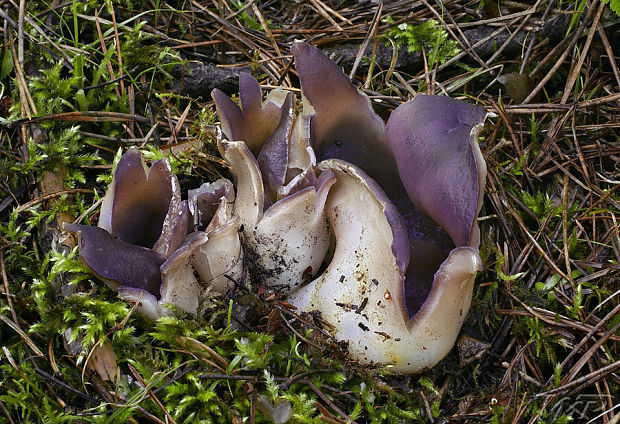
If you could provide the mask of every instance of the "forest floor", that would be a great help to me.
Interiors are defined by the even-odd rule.
[[[620,5],[618,1],[431,1],[276,0],[96,1],[41,2],[0,0],[3,39],[0,74],[0,421],[11,423],[44,422],[260,423],[369,422],[618,423],[620,419],[620,205],[620,70]],[[381,117],[418,93],[445,95],[477,103],[491,112],[479,141],[489,172],[480,216],[482,271],[477,276],[471,309],[456,347],[435,368],[418,375],[395,375],[387,369],[357,366],[315,323],[303,318],[270,292],[236,294],[212,300],[208,313],[199,318],[181,315],[149,323],[81,265],[73,239],[59,229],[64,221],[95,225],[117,152],[137,145],[149,162],[168,155],[183,192],[229,173],[214,144],[218,123],[210,93],[213,87],[234,95],[241,70],[256,76],[264,91],[276,86],[300,88],[289,46],[300,38],[320,48],[336,62],[369,97]]]

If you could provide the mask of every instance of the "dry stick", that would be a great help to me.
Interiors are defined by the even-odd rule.
[[[510,362],[505,364],[506,371],[500,383],[500,387],[505,385],[509,383],[511,379],[510,377],[516,365],[516,362],[521,360],[522,356],[524,355],[525,351],[529,345],[535,341],[529,341],[516,352],[513,358]],[[522,371],[519,371],[519,375],[530,378],[527,374]]]
[[[116,21],[115,13],[113,4],[110,1],[109,6],[109,11],[111,15],[113,26],[114,35],[116,46],[118,62],[119,72],[118,74],[121,78],[123,75],[123,66],[122,57],[118,27]],[[120,90],[122,96],[125,92],[124,87],[124,81],[120,79]]]
[[[604,376],[620,368],[620,360],[601,368],[593,372],[571,382],[545,392],[534,395],[534,397],[541,397],[558,394],[569,390],[576,387],[580,389],[587,387],[597,381]],[[619,325],[615,327],[620,327],[620,323]]]
[[[282,306],[279,304],[275,304],[274,307],[275,308],[286,314],[289,314],[297,320],[311,327],[315,330],[321,333],[332,340],[334,340],[333,336],[326,330],[322,328],[311,322],[292,310]],[[322,347],[308,340],[302,336],[301,339],[316,348],[322,351],[324,350]],[[289,325],[291,324],[286,320],[284,321]],[[299,338],[299,333],[296,332]]]
[[[526,310],[503,309],[499,309],[498,313],[509,316],[518,316],[535,317],[553,327],[576,330],[587,334],[592,330],[592,326],[579,321],[575,321],[559,314],[543,309],[529,306],[525,303],[510,293],[504,291],[508,296],[520,304]],[[614,341],[620,341],[620,336],[611,334],[608,338]]]
[[[534,114],[541,114],[556,113],[563,112],[570,109],[572,107],[567,105],[548,104],[544,104],[534,103],[536,104],[518,105],[503,105],[505,112],[511,114],[525,114],[529,115]]]
[[[223,370],[227,369],[230,365],[228,361],[223,357],[215,350],[209,346],[195,339],[189,337],[183,336],[177,336],[176,339],[179,343],[183,343],[185,348],[198,355],[202,358],[206,357],[208,358],[212,358],[220,364],[219,367],[216,363],[213,367],[218,369]]]
[[[590,357],[612,336],[615,335],[616,331],[620,328],[620,322],[614,326],[614,327],[604,334],[601,338],[597,340],[595,344],[587,350],[577,362],[570,370],[568,374],[562,379],[562,383],[565,384],[571,381],[581,369],[587,362]]]
[[[165,112],[166,112],[166,116],[168,125],[172,138],[174,144],[178,143],[177,135],[174,129],[174,125],[172,121],[171,113],[169,108],[167,108]]]
[[[311,29],[298,28],[300,29],[272,29],[273,34],[278,34],[288,35],[292,34],[296,35],[301,34],[307,34],[314,35],[319,34],[336,33],[341,31],[335,28]],[[366,31],[360,30],[351,29],[347,29],[347,34],[357,35],[361,36],[366,34]]]
[[[195,370],[197,368],[194,366],[186,366],[182,371],[178,372],[178,368],[175,372],[174,375],[167,380],[162,384],[153,390],[153,393],[157,393],[159,392],[168,386],[178,381],[183,377],[189,373]],[[190,361],[185,362],[187,365]]]
[[[108,85],[114,84],[122,79],[128,78],[126,74],[124,76],[111,79],[95,85],[85,86],[83,89],[85,92],[91,90],[100,88],[104,87]],[[139,69],[140,64],[131,70],[130,73],[138,69]],[[118,95],[118,86],[115,85],[114,87]]]
[[[254,3],[251,8],[255,14],[258,18],[270,42],[276,53],[276,57],[281,60],[283,56],[281,52],[280,48],[274,36],[272,31],[260,10]],[[284,66],[284,62],[282,65]]]
[[[37,367],[35,367],[34,371],[45,379],[58,386],[98,406],[100,402],[95,399],[87,394],[80,391],[69,385],[62,380],[55,377]]]
[[[543,153],[548,156],[549,160],[560,170],[564,173],[568,174],[569,178],[576,184],[582,188],[587,191],[588,187],[576,177],[570,173],[568,169],[564,166],[567,165],[574,164],[575,160],[571,159],[561,164],[547,152]],[[598,194],[603,195],[604,192],[600,189],[596,187],[593,187]]]
[[[111,400],[107,402],[113,406],[117,405],[106,391],[106,389],[96,375],[96,373],[92,373],[89,377],[89,381],[97,391],[104,399],[108,398]],[[146,418],[153,422],[157,424],[169,424],[168,422],[160,419],[143,408],[134,404],[130,405],[133,408]],[[123,395],[117,392],[112,392],[116,398],[124,402],[129,401]],[[133,424],[138,422],[132,418]]]
[[[309,340],[299,333],[286,318],[282,315],[283,309],[279,308],[276,306],[280,311],[280,317],[285,323],[288,328],[301,340],[317,349],[322,351],[322,348],[318,345]]]
[[[493,18],[492,18],[470,22],[460,23],[457,25],[449,24],[445,26],[458,26],[462,28],[481,26],[486,24],[497,23],[509,20],[512,22],[508,24],[511,25],[517,20],[522,17],[536,12],[531,6],[527,10]],[[503,31],[505,28],[502,28]]]
[[[590,424],[598,422],[597,420],[607,414],[612,412],[616,409],[620,408],[620,403],[618,403],[605,410],[584,424]],[[612,418],[608,423],[609,424],[616,424],[620,423],[620,414],[615,414]],[[612,403],[613,399],[611,396],[608,400]]]
[[[372,20],[369,30],[366,35],[362,44],[361,45],[352,68],[349,76],[349,80],[352,81],[353,80],[358,67],[363,57],[367,47],[370,40],[376,33],[381,16],[383,7],[383,3],[380,3],[377,8]]]
[[[551,69],[542,79],[539,83],[525,99],[520,103],[522,104],[527,103],[533,99],[557,71],[564,62],[574,47],[585,28],[586,24],[589,20],[594,12],[594,6],[598,0],[594,0],[593,4],[589,10],[588,14],[580,24],[568,46]]]
[[[506,236],[509,240],[515,238],[516,236],[511,230],[511,228],[508,224],[504,215],[505,215],[501,209],[501,205],[507,206],[506,200],[506,196],[504,194],[501,199],[498,194],[500,189],[496,186],[502,187],[498,177],[495,173],[490,171],[488,181],[490,188],[487,192],[491,197],[495,206],[496,211],[498,211],[497,215],[504,229]],[[497,186],[494,179],[495,177],[498,181]]]
[[[7,302],[12,315],[13,321],[17,323],[18,321],[17,315],[14,308],[11,296],[9,284],[5,266],[2,249],[0,252],[0,274],[1,274],[4,287],[4,293],[7,299]]]
[[[614,419],[612,412],[615,407],[613,400],[614,399],[611,394],[608,381],[604,378],[602,382],[605,388],[605,395],[603,399],[601,399],[602,408],[605,412],[605,399],[607,400],[607,404],[608,408],[606,412],[611,415],[610,418]],[[620,415],[614,420],[616,424],[620,421]],[[620,404],[616,405],[620,407]],[[590,371],[594,371],[594,369]],[[608,423],[610,422],[612,421],[608,421]]]
[[[320,402],[315,400],[314,407],[319,411],[321,421],[327,424],[343,424],[344,421],[338,418],[333,414],[324,406]]]
[[[25,0],[20,0],[19,6],[18,19],[18,54],[17,59],[21,67],[23,67],[24,59],[24,27],[25,5]]]
[[[611,244],[617,259],[620,259],[620,231],[617,223],[615,214],[611,213],[611,217],[613,222],[613,227],[609,229],[610,237],[610,244]],[[616,238],[612,238],[612,234],[614,234]]]
[[[188,116],[192,104],[190,101],[187,106],[179,118],[179,119],[173,130],[175,136],[178,136]]]
[[[343,22],[349,25],[353,25],[353,23],[348,19],[344,17],[339,13],[321,1],[320,0],[316,0],[321,6],[327,12],[331,13]]]
[[[245,35],[244,36],[245,31],[234,26],[211,11],[205,8],[200,9],[205,12],[208,16],[217,21],[221,25],[229,30],[229,34],[236,39],[252,50],[256,50],[263,59],[268,62],[271,62],[275,59],[272,55],[260,48],[261,47]],[[273,82],[278,80],[278,75],[271,69],[264,65],[261,65],[265,71],[272,78]],[[245,49],[241,49],[229,41],[226,42],[230,44],[242,52]]]
[[[526,24],[529,19],[532,15],[531,14],[524,17],[522,21],[519,25],[510,35],[504,43],[500,47],[486,62],[487,65],[489,65],[498,57],[514,38],[522,29]],[[538,0],[534,6],[531,6],[535,9],[537,9],[539,4],[542,0]]]
[[[128,96],[129,109],[129,113],[133,115],[135,112],[135,92],[134,85],[130,84],[127,90]],[[134,130],[134,121],[129,121],[127,125],[123,125],[127,132],[130,137],[136,137]],[[137,125],[138,132],[143,136],[141,128]]]
[[[554,260],[548,256],[548,255],[533,236],[529,232],[526,225],[518,214],[509,206],[508,209],[511,213],[527,237],[528,237],[535,247],[554,271],[567,280],[569,280],[568,276],[556,265]]]
[[[375,64],[374,60],[369,63],[368,71],[366,77],[366,78],[362,86],[364,89],[368,89],[371,85]],[[373,44],[370,57],[374,58],[376,56],[379,44],[379,39],[377,35],[377,31],[375,29],[373,36]],[[402,93],[394,86],[399,97],[399,98],[403,98]],[[378,31],[378,25],[377,28]]]
[[[560,102],[560,103],[565,104],[568,99],[585,60],[588,51],[595,33],[594,29],[598,26],[601,17],[606,5],[603,3],[601,3],[596,14],[591,28],[589,32],[583,48],[578,61],[575,67],[571,71],[568,79],[565,86],[564,93]]]
[[[16,76],[20,101],[20,116],[22,119],[27,117],[31,118],[33,111],[36,115],[36,107],[30,95],[21,65],[19,59],[14,62],[14,69]],[[25,125],[21,125],[19,133],[24,148],[28,142],[28,127]],[[16,56],[15,47],[13,43],[10,44],[11,52],[14,58]],[[24,149],[24,155],[27,160],[28,155],[27,151]]]
[[[222,379],[226,380],[249,381],[254,381],[258,382],[261,376],[257,375],[240,375],[218,374],[199,374],[197,377],[201,379]]]
[[[531,345],[528,344],[524,347],[526,348],[524,354],[522,358],[523,361],[528,367],[535,375],[535,380],[537,381],[536,386],[542,386],[543,382],[543,376],[538,363],[535,359],[531,349]]]
[[[127,365],[129,369],[132,374],[144,388],[147,392],[151,398],[163,412],[166,416],[167,420],[165,421],[175,424],[177,423],[169,412],[161,402],[155,395],[152,390],[148,385],[143,378],[135,368],[132,365],[128,364]]]
[[[0,408],[5,416],[9,424],[14,424],[14,422],[11,417],[3,402],[1,400],[0,403]]]
[[[72,70],[73,68],[71,64],[72,60],[62,48],[56,44],[38,24],[28,16],[24,14],[24,21],[30,25],[49,43],[55,48],[65,61],[65,66]],[[19,8],[14,1],[10,0],[10,2],[15,8]]]
[[[287,70],[287,66],[282,59],[282,53],[276,40],[268,24],[260,10],[254,3],[251,8],[255,14],[258,18],[268,38],[269,38],[278,58],[279,58],[283,68],[278,71],[279,75],[284,75],[289,87],[292,86]],[[278,79],[279,82],[282,79]]]
[[[589,172],[587,168],[587,164],[580,145],[579,140],[577,136],[575,126],[576,128],[575,121],[575,114],[573,110],[571,122],[571,129],[573,137],[573,140],[575,144],[575,149],[577,153],[580,163],[583,176],[589,189],[589,193],[591,197],[592,191],[592,184],[590,178]]]
[[[251,383],[246,383],[246,385],[250,387],[251,392],[250,397],[250,418],[251,424],[255,424],[256,408],[256,397],[257,399],[256,392]]]
[[[492,39],[499,34],[505,31],[510,26],[514,24],[518,21],[518,17],[512,20],[514,21],[509,22],[508,26],[500,28],[492,33],[488,36],[480,40],[472,46],[472,50]],[[449,66],[453,63],[459,60],[467,55],[467,51],[463,51],[452,58],[448,60],[437,68],[437,72],[441,71]],[[420,79],[418,76],[410,81],[414,82]],[[529,13],[535,13],[533,11]]]
[[[245,11],[254,4],[257,0],[249,0],[245,5],[235,12],[230,14],[225,17],[226,20],[230,20],[236,16],[244,12]]]
[[[394,71],[393,74],[403,86],[412,97],[413,99],[417,94],[417,93],[399,72]],[[402,97],[404,96],[399,96]]]
[[[205,40],[207,41],[191,42],[183,43],[176,45],[170,46],[170,49],[174,49],[172,50],[199,47],[220,44],[224,42],[221,40]]]
[[[608,56],[609,61],[615,76],[618,87],[620,89],[620,75],[615,59],[614,55],[607,36],[600,22],[597,27],[597,32],[598,32],[606,52]]]
[[[17,213],[21,213],[29,208],[46,201],[66,194],[83,193],[89,194],[93,194],[95,190],[87,189],[68,189],[46,194],[25,203],[17,208]]]
[[[565,279],[568,280],[568,276],[556,265],[554,260],[550,257],[540,245],[536,239],[531,235],[527,228],[527,227],[517,212],[507,203],[504,203],[505,206],[518,224],[522,231],[530,240],[536,249],[543,257],[549,266],[558,274]]]
[[[607,397],[603,390],[599,381],[596,381],[594,384],[596,389],[598,393],[598,399],[601,406],[601,410],[606,410],[605,399],[609,397]],[[595,366],[594,362],[591,357],[588,361],[589,371],[590,373],[595,372],[598,367]],[[603,420],[604,424],[608,424],[608,417],[605,415]],[[601,380],[605,386],[607,386],[605,377]]]
[[[32,97],[28,89],[28,85],[25,79],[23,69],[19,61],[15,61],[14,66],[20,98],[20,103],[23,109],[23,111],[28,118],[31,118],[32,114],[37,115],[38,113],[36,106]],[[11,51],[15,58],[15,50],[14,45],[11,45]],[[24,116],[22,113],[22,119]]]
[[[605,103],[609,103],[620,99],[620,93],[614,93],[612,94],[594,99],[579,102],[575,105],[578,107],[587,107],[605,104]]]
[[[335,27],[341,32],[344,34],[346,34],[343,28],[330,16],[328,12],[324,9],[325,5],[318,0],[310,0],[310,1],[315,7],[315,8],[319,14],[325,18]]]
[[[32,340],[19,326],[17,321],[14,322],[4,315],[0,314],[0,320],[6,324],[19,334],[22,339],[30,348],[37,356],[43,357],[45,356],[40,349],[36,346]]]
[[[498,114],[503,122],[506,128],[508,129],[510,137],[513,143],[513,145],[519,157],[523,157],[523,152],[517,140],[516,136],[508,119],[499,106],[491,97],[490,101],[492,102],[493,108]]]
[[[548,126],[546,132],[547,134],[543,142],[540,150],[533,163],[538,169],[548,163],[551,159],[550,157],[540,163],[541,156],[545,155],[549,156],[548,149],[548,145],[551,144],[551,146],[564,161],[568,158],[563,151],[557,147],[557,144],[553,142],[562,129],[564,125],[575,108],[571,108],[560,117],[554,116]]]
[[[8,42],[7,37],[8,29],[8,25],[9,25],[14,28],[18,28],[18,24],[2,9],[0,9],[0,17],[5,20],[4,25],[4,30],[5,34],[4,35],[5,37],[4,40],[6,44]]]
[[[531,78],[553,57],[569,43],[571,39],[567,38],[564,38],[550,51],[546,54],[544,58],[540,60],[534,68],[527,76]]]
[[[300,381],[302,382],[310,387],[323,401],[335,411],[350,422],[352,424],[356,424],[356,422],[344,412],[336,405],[308,379],[305,379]]]
[[[616,184],[614,187],[607,191],[598,199],[585,211],[582,214],[578,219],[582,219],[589,215],[590,212],[601,203],[611,197],[613,193],[619,189],[620,189],[620,184]]]
[[[9,363],[12,367],[20,376],[25,382],[31,385],[36,388],[37,386],[30,379],[23,371],[12,356],[10,351],[6,346],[2,346],[2,351],[7,359]],[[50,386],[44,381],[45,386],[50,390],[52,396],[48,396],[58,403],[60,407],[64,409],[68,405],[55,394]],[[42,389],[37,388],[37,393],[45,395]],[[37,367],[32,357],[29,357],[30,360],[34,367]]]
[[[515,274],[521,272],[528,260],[534,247],[532,243],[528,242],[522,252],[519,256],[515,261],[511,270],[511,274]],[[553,215],[553,209],[547,215],[544,221],[540,225],[534,236],[535,239],[538,239],[546,229]],[[511,198],[516,202],[521,203],[512,194],[508,193]],[[531,268],[535,274],[533,275],[538,275],[540,268],[536,269]],[[528,282],[528,288],[532,288],[533,280],[530,285]],[[529,210],[528,208],[523,210]]]
[[[536,41],[536,37],[532,35],[532,37],[523,58],[521,67],[519,73],[521,76],[524,72],[528,61]],[[544,25],[544,22],[555,0],[550,0],[548,3],[546,8],[541,18],[541,21]]]
[[[580,101],[573,105],[547,104],[542,104],[538,103],[532,104],[504,105],[504,109],[509,113],[516,114],[547,113],[553,113],[569,111],[575,108],[583,108],[600,105],[612,102],[620,99],[620,93],[614,93],[606,96],[584,101]]]
[[[154,138],[153,136],[158,128],[158,123],[155,123],[149,130],[146,135],[145,135],[141,144],[140,147],[144,147],[152,137]]]
[[[572,276],[572,272],[570,262],[569,250],[568,235],[568,187],[569,179],[568,174],[564,174],[563,182],[562,199],[562,228],[563,246],[565,267],[567,272],[567,276],[569,276],[569,281],[574,292],[576,292],[576,287],[575,282]]]
[[[98,36],[100,41],[100,44],[104,57],[107,53],[107,48],[101,28],[97,8],[94,8],[94,20]],[[106,66],[112,80],[117,80],[117,79],[111,63],[108,59]],[[120,98],[120,93],[119,89],[117,85],[115,85],[114,88],[117,96]],[[118,77],[118,79],[122,79],[122,77]]]
[[[90,111],[78,112],[68,112],[42,116],[38,116],[31,119],[21,119],[14,121],[7,126],[10,128],[25,124],[36,123],[53,120],[66,121],[93,122],[122,122],[135,121],[145,123],[149,122],[148,118],[137,115],[133,115],[117,112]]]
[[[438,63],[435,63],[431,76],[430,84],[431,90],[429,93],[427,88],[427,94],[431,94],[434,95],[435,93],[435,85],[438,85],[440,89],[444,90],[444,95],[448,95],[448,94],[444,88],[440,83],[436,81],[437,71],[437,67]],[[424,48],[422,48],[422,55],[426,55]]]
[[[512,424],[518,424],[520,421],[522,415],[527,412],[527,409],[525,404],[527,397],[527,392],[524,392],[522,396],[519,404],[517,408],[516,409],[517,413],[516,413],[514,418],[513,419]]]

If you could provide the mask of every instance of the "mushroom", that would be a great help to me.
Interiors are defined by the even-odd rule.
[[[241,282],[243,275],[242,249],[239,235],[240,225],[240,220],[238,216],[233,214],[232,208],[235,198],[233,185],[228,179],[220,179],[212,183],[205,183],[200,188],[188,191],[190,209],[195,219],[195,226],[201,228],[207,223],[204,233],[208,234],[208,240],[193,251],[190,261],[196,271],[203,281],[211,282],[207,288],[216,293],[225,293],[233,286],[233,281]]]
[[[306,111],[294,119],[294,97],[292,93],[270,93],[262,107],[258,103],[262,97],[257,81],[247,74],[240,74],[240,94],[243,111],[227,97],[217,90],[212,93],[227,140],[220,140],[218,146],[223,157],[228,163],[235,178],[237,193],[234,209],[243,227],[243,238],[254,279],[283,295],[297,287],[318,272],[330,244],[330,237],[323,209],[327,194],[335,180],[331,174],[323,173],[318,179],[313,168],[315,164],[314,153],[309,146],[310,130],[310,112]],[[274,97],[280,110],[279,120],[272,133],[264,132],[261,139],[254,134],[249,142],[234,138],[244,132],[235,132],[236,124],[246,129],[250,118],[256,119],[259,110],[270,119],[274,108]]]
[[[117,236],[127,243],[155,249],[165,256],[179,246],[186,234],[189,223],[189,213],[187,202],[181,201],[179,184],[166,160],[156,161],[149,170],[144,163],[140,152],[136,149],[129,149],[120,159],[114,171],[112,181],[103,199],[99,219],[98,226]]]
[[[334,338],[348,342],[348,351],[354,359],[365,364],[389,364],[394,371],[413,373],[432,367],[449,352],[455,341],[470,305],[475,274],[481,268],[477,249],[466,247],[454,248],[442,264],[443,254],[432,248],[423,253],[426,262],[420,264],[415,271],[431,277],[435,273],[433,286],[423,305],[412,318],[408,318],[403,290],[409,253],[409,243],[405,226],[397,210],[377,184],[360,169],[344,161],[328,160],[318,164],[320,170],[335,173],[337,181],[331,189],[325,207],[326,215],[336,239],[335,251],[328,267],[318,278],[290,295],[288,301],[302,311],[320,310],[322,318],[334,327]]]
[[[205,297],[206,288],[223,294],[231,285],[225,274],[237,279],[241,276],[242,252],[237,231],[239,227],[238,217],[231,216],[230,203],[235,199],[231,182],[222,179],[204,186],[190,194],[191,202],[181,199],[179,184],[166,159],[156,161],[148,170],[138,149],[130,149],[120,159],[114,172],[113,179],[103,199],[98,227],[66,223],[64,229],[78,234],[80,256],[90,269],[125,300],[139,305],[139,310],[152,319],[171,313],[168,304],[191,313],[198,313],[200,300]],[[192,217],[194,222],[209,222],[205,231],[190,232]],[[200,283],[194,275],[194,269],[201,278]]]
[[[254,154],[258,155],[264,143],[275,131],[280,121],[288,94],[285,90],[280,89],[272,90],[263,103],[260,88],[256,80],[249,74],[242,72],[239,77],[239,92],[242,109],[229,97],[218,89],[212,90],[212,96],[215,103],[217,112],[220,117],[222,133],[229,140],[243,140]]]
[[[295,43],[292,48],[304,98],[309,102],[314,112],[311,122],[315,150],[319,159],[318,172],[333,172],[337,181],[328,194],[325,211],[336,244],[333,258],[324,273],[289,297],[290,303],[304,311],[318,310],[334,329],[336,339],[347,341],[352,357],[363,363],[386,364],[400,372],[418,372],[433,366],[450,351],[469,309],[475,276],[482,264],[478,254],[479,234],[476,219],[481,206],[486,170],[476,139],[487,112],[483,108],[439,96],[418,96],[393,111],[385,128],[373,110],[367,97],[354,88],[340,69],[317,49],[307,44]]]

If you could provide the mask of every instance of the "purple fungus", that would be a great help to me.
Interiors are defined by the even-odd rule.
[[[304,105],[315,113],[311,118],[311,125],[313,142],[312,146],[318,160],[332,158],[341,159],[354,164],[365,170],[369,175],[378,180],[377,175],[386,172],[392,172],[390,168],[384,166],[384,158],[390,160],[392,156],[388,146],[384,142],[384,122],[373,110],[369,99],[354,87],[336,64],[324,55],[319,49],[305,43],[296,42],[290,49],[295,58],[295,67],[300,78],[303,96],[309,105]]]
[[[277,89],[270,92],[267,99],[263,102],[259,84],[252,76],[246,73],[241,73],[239,79],[239,90],[242,109],[229,97],[218,89],[213,90],[212,95],[221,123],[222,131],[225,137],[230,140],[243,140],[253,153],[257,156],[266,140],[274,133],[280,121],[287,93],[286,91]]]
[[[436,289],[431,291],[422,308],[412,319],[408,318],[403,302],[402,285],[409,249],[406,230],[398,212],[377,184],[360,169],[343,161],[326,159],[317,166],[322,170],[333,172],[337,178],[327,198],[325,212],[336,241],[333,256],[326,270],[314,280],[291,294],[288,299],[290,303],[305,311],[319,310],[323,318],[333,326],[335,338],[348,342],[348,349],[353,358],[364,364],[389,364],[395,372],[419,372],[436,364],[452,347],[470,304],[474,277],[481,264],[476,249],[466,247],[454,249],[435,273]]]
[[[243,237],[255,279],[283,295],[307,280],[308,271],[312,276],[319,270],[330,244],[329,232],[323,209],[327,194],[335,179],[330,174],[317,178],[313,167],[315,163],[314,152],[309,146],[310,134],[310,115],[306,112],[294,117],[294,96],[290,93],[285,94],[277,90],[276,98],[281,99],[279,120],[272,133],[253,140],[251,145],[246,140],[234,138],[237,133],[222,130],[227,139],[219,142],[220,153],[230,166],[236,182],[237,196],[234,205],[234,211],[244,228]],[[220,111],[226,103],[226,113],[220,115],[223,129],[234,127],[239,117],[247,111],[246,99],[250,97],[255,100],[260,91],[256,82],[249,84],[246,76],[240,83],[240,94],[243,111],[229,99],[214,89],[213,97]],[[261,107],[267,108],[274,97],[272,91]],[[250,95],[243,91],[250,90]]]
[[[330,241],[328,228],[323,211],[326,194],[335,180],[327,174],[322,178],[315,178],[312,169],[308,170],[310,178],[296,178],[293,182],[295,189],[289,189],[286,196],[280,199],[272,198],[265,194],[265,187],[258,162],[242,141],[220,141],[220,152],[230,165],[236,180],[237,194],[234,209],[244,227],[243,237],[249,257],[252,262],[253,273],[265,284],[280,293],[285,294],[302,283],[309,269],[312,275],[317,272],[328,250]]]
[[[81,257],[97,277],[107,283],[112,288],[117,290],[119,286],[126,285],[145,291],[160,299],[159,289],[161,284],[160,268],[166,259],[151,249],[127,243],[112,235],[105,230],[98,227],[73,224],[64,224],[64,230],[78,233],[79,249]]]
[[[210,183],[203,184],[197,189],[188,190],[188,200],[190,212],[194,218],[193,224],[195,228],[205,229],[209,225],[214,225],[213,221],[217,219],[218,223],[222,219],[221,214],[223,211],[221,204],[223,199],[226,204],[232,204],[235,199],[235,194],[233,184],[227,179],[222,178]]]
[[[312,119],[313,141],[321,169],[334,171],[337,181],[328,196],[325,208],[328,221],[336,240],[334,257],[324,273],[291,296],[291,303],[303,310],[318,310],[335,328],[335,338],[349,341],[349,352],[363,363],[389,363],[396,371],[417,372],[433,366],[447,354],[453,345],[469,309],[476,272],[480,269],[479,236],[476,218],[481,206],[486,170],[476,139],[486,115],[484,108],[438,96],[420,96],[396,109],[388,121],[387,130],[372,109],[368,98],[353,87],[339,68],[316,48],[302,43],[296,43],[292,46],[304,98],[315,113]]]
[[[184,242],[160,267],[161,281],[158,296],[151,296],[151,292],[145,292],[134,286],[126,285],[119,287],[118,291],[119,297],[131,303],[138,303],[141,312],[153,319],[170,314],[170,309],[166,306],[171,305],[184,311],[194,314],[198,312],[202,295],[202,289],[195,276],[194,271],[190,263],[190,256],[199,248],[208,242],[208,235],[203,232],[197,232],[189,235]]]
[[[160,236],[162,231],[162,227],[170,206],[174,190],[178,190],[178,186],[167,161],[156,161],[148,171],[138,149],[129,149],[121,158],[116,167],[112,181],[103,200],[98,226],[116,235],[122,240],[128,243],[151,248]]]
[[[289,145],[288,141],[290,136],[294,118],[293,103],[293,93],[288,93],[285,98],[282,108],[282,113],[280,121],[275,130],[263,145],[256,159],[260,169],[267,193],[274,202],[277,198],[278,187],[285,186],[288,167],[289,157]]]
[[[208,235],[208,240],[193,250],[190,262],[202,281],[208,282],[207,290],[217,293],[224,293],[233,285],[232,280],[240,282],[243,275],[243,252],[239,236],[240,218],[232,212],[235,197],[232,183],[226,179],[220,179],[212,183],[206,183],[199,188],[188,192],[197,227],[202,229],[207,222],[204,233]],[[201,231],[193,234],[202,234]]]
[[[208,292],[224,293],[231,285],[225,275],[237,278],[241,276],[242,254],[238,233],[239,226],[238,217],[232,217],[231,205],[234,200],[233,184],[226,180],[219,180],[189,192],[190,201],[181,200],[180,187],[166,159],[155,162],[150,169],[146,167],[138,150],[130,149],[120,159],[114,172],[113,179],[103,200],[98,227],[71,224],[65,225],[65,229],[78,234],[81,258],[92,271],[127,301],[138,304],[141,312],[154,319],[170,313],[167,304],[193,314],[198,312],[200,302]],[[192,232],[193,223],[199,231]]]
[[[486,116],[486,109],[446,97],[419,95],[412,100],[401,105],[392,112],[387,125],[387,139],[396,161],[401,180],[412,202],[439,224],[450,236],[456,246],[478,246],[479,237],[471,233],[477,230],[476,219],[481,203],[486,175],[486,166],[478,145],[476,137]]]

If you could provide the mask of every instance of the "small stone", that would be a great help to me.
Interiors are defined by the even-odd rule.
[[[466,366],[480,359],[490,348],[490,343],[480,340],[465,334],[458,339],[457,344],[459,353],[460,363],[461,366]]]

